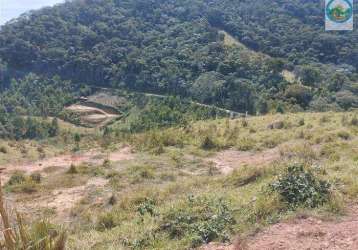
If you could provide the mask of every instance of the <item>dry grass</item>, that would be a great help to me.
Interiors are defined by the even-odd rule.
[[[238,233],[243,237],[259,228],[266,226],[298,213],[298,211],[290,211],[275,193],[267,192],[268,187],[287,164],[298,161],[310,165],[315,173],[333,185],[332,197],[324,206],[314,209],[313,213],[323,216],[342,213],[344,206],[358,196],[358,182],[356,177],[358,173],[358,129],[354,122],[355,113],[350,113],[308,113],[271,115],[232,120],[225,119],[193,123],[184,128],[171,128],[117,137],[113,136],[108,148],[115,147],[121,141],[130,144],[135,152],[132,160],[97,165],[76,166],[76,171],[69,174],[64,172],[52,172],[42,178],[38,195],[47,190],[54,190],[83,185],[92,178],[99,177],[107,179],[109,184],[101,189],[97,188],[87,192],[80,202],[74,204],[69,228],[70,232],[68,244],[69,249],[188,249],[197,235],[184,229],[184,237],[171,237],[170,232],[163,229],[163,221],[174,210],[195,216],[197,207],[191,207],[188,199],[202,197],[226,200],[231,214],[236,219],[227,238],[234,239]],[[215,157],[217,152],[227,149],[245,151],[253,155],[272,150],[280,153],[277,161],[258,163],[239,168],[226,176],[217,172],[214,165],[207,162],[207,158]],[[93,131],[87,135],[83,133],[81,148],[90,148],[101,143],[101,134]],[[269,125],[282,120],[284,125],[277,129],[268,129]],[[307,212],[303,207],[299,212]]]

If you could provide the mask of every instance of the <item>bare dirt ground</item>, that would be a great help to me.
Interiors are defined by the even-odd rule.
[[[126,160],[130,160],[134,157],[129,147],[125,147],[119,150],[109,153],[108,155],[104,155],[98,152],[98,150],[92,150],[84,153],[76,154],[67,154],[50,158],[48,158],[34,162],[27,163],[15,165],[11,164],[6,165],[1,168],[3,168],[1,172],[2,182],[5,183],[14,171],[22,171],[26,173],[41,172],[48,168],[55,167],[58,169],[68,168],[71,164],[78,165],[83,163],[102,164],[105,158],[113,162]]]
[[[310,217],[306,218],[298,218],[291,221],[276,224],[255,235],[250,237],[244,241],[230,245],[214,243],[205,246],[200,250],[321,250],[325,249],[330,250],[358,250],[358,211],[357,207],[348,213],[350,214],[340,219],[329,221],[325,221],[315,218]]]
[[[71,211],[72,207],[77,203],[88,193],[94,190],[102,188],[106,185],[108,181],[102,178],[92,178],[84,185],[78,186],[71,188],[62,188],[55,190],[50,194],[33,199],[31,201],[21,202],[20,205],[22,212],[26,214],[26,211],[40,211],[45,209],[52,210],[56,214],[55,218],[59,221],[65,222],[69,218]]]
[[[237,168],[247,165],[261,165],[270,163],[280,158],[280,153],[278,148],[273,149],[269,149],[259,152],[243,151],[233,150],[233,149],[220,152],[216,155],[208,160],[214,163],[217,168],[224,174],[228,174]]]
[[[276,249],[289,250],[303,249],[318,250],[322,249],[337,250],[354,250],[358,249],[358,217],[353,215],[339,221],[333,222],[326,222],[315,218],[297,219],[292,222],[286,223],[279,223],[260,233],[247,241],[247,249],[263,249],[272,250]]]
[[[89,193],[100,190],[105,191],[105,187],[108,182],[105,178],[93,177],[84,184],[69,188],[62,188],[60,187],[50,193],[46,193],[27,195],[12,195],[8,197],[7,202],[10,207],[17,207],[17,210],[23,214],[28,214],[31,210],[31,217],[45,210],[52,211],[55,215],[55,219],[63,222],[70,218],[71,209]],[[78,165],[82,163],[102,164],[105,159],[107,159],[113,162],[117,162],[134,159],[134,156],[128,146],[107,154],[102,154],[94,150],[80,154],[72,155],[70,154],[46,159],[32,163],[16,165],[7,165],[2,172],[2,183],[5,183],[10,177],[12,172],[16,170],[28,173],[37,172],[41,172],[41,176],[47,176],[46,169],[50,168],[54,168],[58,171],[68,169],[71,164]]]
[[[83,105],[79,104],[75,104],[66,108],[66,109],[71,111],[76,112],[80,115],[82,121],[86,123],[98,126],[105,124],[111,120],[119,116],[115,114],[111,114],[99,108]]]

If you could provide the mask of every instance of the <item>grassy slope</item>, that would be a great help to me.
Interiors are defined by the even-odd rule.
[[[186,228],[185,223],[175,229],[165,226],[182,213],[197,219],[204,214],[218,213],[217,206],[222,198],[229,208],[227,216],[232,216],[236,220],[226,228],[228,239],[234,240],[238,235],[244,237],[259,229],[296,214],[308,213],[320,216],[334,216],[344,213],[344,208],[353,202],[358,196],[357,174],[358,158],[358,126],[351,123],[358,114],[350,113],[307,113],[264,116],[233,120],[225,119],[193,123],[183,128],[173,128],[131,135],[111,134],[109,138],[103,138],[97,130],[77,128],[65,123],[60,123],[63,133],[57,138],[48,142],[18,142],[19,145],[32,145],[35,157],[28,155],[21,155],[21,161],[42,157],[36,150],[37,145],[45,146],[46,156],[71,150],[75,145],[70,133],[65,133],[66,129],[75,130],[83,135],[80,145],[81,151],[96,150],[102,155],[98,162],[104,162],[106,151],[111,152],[123,143],[130,144],[134,150],[131,160],[112,162],[105,164],[84,163],[77,166],[77,173],[68,174],[66,169],[47,169],[40,183],[27,182],[21,185],[6,188],[8,194],[15,202],[27,204],[31,209],[30,218],[34,216],[44,216],[66,225],[69,233],[69,249],[129,249],[185,249],[194,245],[199,229]],[[288,163],[294,161],[304,162],[311,167],[316,174],[332,183],[333,189],[331,200],[323,206],[312,210],[303,208],[293,212],[273,193],[267,193],[268,186],[283,170]],[[232,167],[238,170],[226,175],[221,173],[210,161],[229,149],[239,156],[245,151],[251,152],[253,160],[263,152],[278,151],[277,159],[240,165],[240,158]],[[69,214],[56,214],[56,209],[43,207],[51,197],[62,197],[67,195],[78,197],[73,204],[69,199],[65,205],[73,206]],[[14,162],[18,160],[16,154],[12,152],[0,155],[2,160]],[[87,181],[102,179],[100,186],[87,185]],[[219,226],[211,221],[207,228],[215,229]],[[275,123],[283,128],[271,129],[267,127]],[[206,151],[203,147],[209,145],[211,149]],[[69,136],[67,145],[64,138]]]
[[[182,128],[172,128],[132,135],[112,134],[107,138],[102,137],[98,131],[72,127],[65,123],[60,123],[63,132],[59,137],[46,143],[29,141],[15,143],[21,145],[33,145],[35,157],[23,155],[22,160],[38,158],[40,154],[36,150],[37,145],[45,146],[46,156],[73,149],[74,145],[72,134],[65,129],[83,134],[80,146],[83,151],[98,148],[98,153],[113,150],[123,143],[131,145],[134,151],[131,160],[101,164],[83,164],[76,166],[77,173],[69,175],[65,169],[44,173],[40,184],[28,183],[18,186],[7,188],[8,196],[14,196],[16,201],[28,204],[32,215],[38,214],[68,225],[69,239],[69,249],[186,249],[199,243],[195,240],[200,230],[187,228],[185,223],[175,228],[166,226],[181,214],[198,218],[203,214],[214,212],[217,216],[220,198],[229,209],[224,218],[229,220],[232,215],[236,222],[230,222],[226,228],[228,239],[234,239],[238,234],[242,237],[270,224],[299,213],[311,213],[321,216],[333,216],[344,213],[344,207],[353,202],[358,194],[357,170],[358,164],[358,127],[352,123],[357,114],[352,113],[306,113],[262,116],[233,120],[227,119],[197,122]],[[267,192],[268,186],[282,171],[288,163],[293,161],[305,162],[318,176],[331,182],[334,190],[330,201],[323,206],[310,211],[303,208],[298,211],[290,211],[285,203],[279,200],[276,194]],[[240,163],[240,157],[232,167],[238,170],[226,175],[222,174],[209,159],[216,159],[218,152],[225,152],[229,149],[238,155],[245,151],[252,152],[253,158],[273,149],[277,151],[277,159],[247,165]],[[46,199],[52,198],[54,191],[60,197],[67,194],[82,197],[73,204],[68,201],[72,209],[68,215],[58,214],[51,208],[40,208],[40,204],[46,204]],[[2,161],[16,161],[17,155],[12,152],[0,155]],[[105,185],[93,186],[85,185],[90,180],[98,180],[98,178],[109,182]],[[206,224],[210,230],[221,226],[212,221]],[[269,129],[269,125],[275,123],[280,129]],[[9,145],[14,142],[1,142]],[[32,193],[26,194],[30,187]],[[102,163],[104,158],[98,158]]]
[[[174,212],[185,211],[197,217],[195,210],[188,201],[188,196],[205,197],[210,201],[218,202],[218,198],[223,198],[232,209],[231,213],[236,221],[230,232],[231,237],[237,234],[246,235],[259,228],[278,221],[288,216],[294,216],[295,212],[290,212],[284,203],[277,199],[276,195],[264,193],[267,187],[283,169],[287,162],[302,161],[313,167],[316,173],[333,184],[335,190],[330,203],[309,212],[303,208],[300,212],[313,213],[321,216],[335,215],[344,211],[344,205],[353,201],[358,196],[357,169],[357,160],[358,132],[357,127],[350,124],[354,116],[354,113],[327,113],[323,114],[307,113],[308,114],[279,115],[249,118],[246,122],[239,120],[223,120],[196,123],[184,129],[173,129],[136,135],[128,140],[138,149],[135,159],[121,164],[113,164],[110,170],[108,187],[115,195],[117,202],[114,206],[106,204],[96,208],[84,199],[75,209],[77,225],[76,232],[70,236],[70,248],[77,249],[89,248],[102,249],[125,249],[129,248],[146,249],[184,249],[192,246],[195,234],[182,228],[184,235],[174,237],[163,227],[167,218]],[[274,147],[279,147],[280,157],[278,161],[252,166],[243,167],[227,176],[220,174],[206,159],[210,156],[214,156],[216,150],[224,150],[230,147],[243,150],[260,151]],[[150,216],[148,212],[141,216],[138,209],[149,202],[155,211],[155,216]],[[213,149],[209,151],[200,148],[206,136],[213,141]],[[266,127],[276,121],[284,121],[284,128],[271,130]],[[102,225],[107,225],[107,229],[102,231]],[[202,208],[207,205],[197,205]]]
[[[92,129],[88,129],[76,126],[70,123],[59,120],[59,125],[61,128],[61,135],[57,138],[50,138],[42,140],[34,141],[36,140],[23,140],[19,141],[11,140],[0,140],[0,148],[3,148],[5,152],[0,152],[0,164],[11,164],[31,161],[35,161],[45,157],[49,157],[71,151],[74,145],[73,136],[74,133],[78,133],[86,135],[90,135],[95,137],[95,131]],[[51,122],[53,118],[48,118],[46,121]],[[86,143],[84,141],[84,146]]]

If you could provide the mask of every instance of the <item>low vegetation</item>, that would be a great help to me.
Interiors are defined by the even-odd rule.
[[[213,241],[222,242],[231,242],[239,235],[243,238],[259,229],[299,213],[329,216],[344,213],[346,205],[358,196],[356,147],[358,129],[355,123],[356,116],[355,112],[331,113],[315,113],[281,114],[232,119],[227,118],[212,120],[191,122],[136,132],[124,131],[118,124],[114,124],[101,131],[81,129],[71,133],[67,152],[76,155],[96,145],[103,155],[92,163],[70,164],[64,169],[32,173],[14,172],[4,187],[8,195],[19,197],[19,201],[29,195],[34,198],[54,194],[62,195],[73,190],[81,195],[72,206],[66,218],[69,222],[67,247],[71,249],[95,248],[100,249],[178,249],[194,248]],[[111,159],[111,152],[122,143],[130,145],[131,151],[126,154],[136,154],[132,160],[118,162]],[[48,217],[52,220],[62,219],[63,213],[46,210],[38,211],[37,218]],[[106,184],[82,186],[91,181],[103,180]],[[221,165],[229,164],[232,170],[222,173]],[[227,157],[219,158],[220,152],[231,152]],[[50,155],[48,146],[43,146],[44,152]],[[60,134],[56,137],[61,141],[66,134]],[[216,164],[209,160],[215,158]]]

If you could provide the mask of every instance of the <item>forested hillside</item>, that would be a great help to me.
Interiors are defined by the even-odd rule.
[[[335,109],[347,109],[358,106],[357,95],[358,89],[357,80],[358,32],[324,32],[323,1],[291,0],[271,1],[265,0],[249,1],[207,0],[74,0],[54,7],[28,13],[2,27],[0,34],[1,89],[7,88],[11,83],[10,78],[24,78],[29,72],[51,78],[56,75],[75,84],[121,87],[131,90],[189,97],[203,103],[212,104],[241,112],[264,113],[270,110],[283,109],[294,111],[311,108],[316,110]],[[225,44],[224,34],[219,31],[225,31],[245,46]],[[297,75],[293,82],[288,82],[281,74],[284,68]]]

